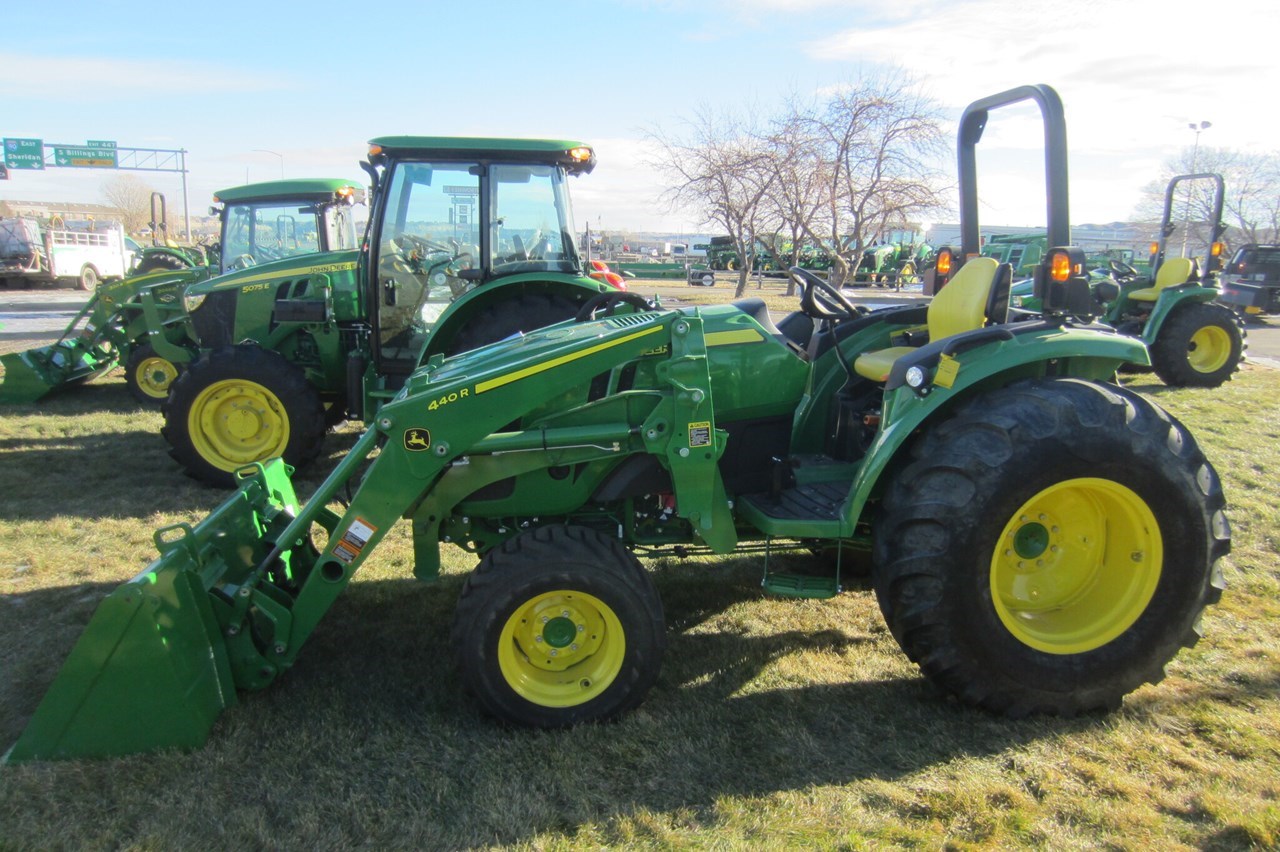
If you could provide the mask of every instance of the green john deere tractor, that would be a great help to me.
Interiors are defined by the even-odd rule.
[[[920,283],[922,273],[932,258],[933,250],[925,241],[923,233],[917,230],[895,229],[885,233],[870,247],[863,252],[855,273],[855,281],[890,286],[897,288],[904,284]]]
[[[1149,347],[1151,368],[1169,386],[1218,387],[1234,375],[1246,355],[1247,337],[1243,322],[1230,308],[1216,302],[1221,294],[1218,284],[1222,249],[1224,185],[1220,175],[1208,173],[1175,176],[1166,189],[1160,237],[1154,248],[1150,265],[1155,274],[1145,277],[1130,265],[1114,260],[1109,261],[1110,277],[1094,281],[1093,292],[1100,318],[1121,332],[1139,338]],[[1167,241],[1176,228],[1172,206],[1179,184],[1189,181],[1210,181],[1214,191],[1208,239],[1203,260],[1166,256]],[[1034,311],[1040,306],[1027,281],[1013,287],[1013,306]]]
[[[407,377],[431,354],[453,354],[574,316],[589,299],[616,286],[585,276],[573,236],[568,177],[591,172],[596,162],[592,148],[572,141],[397,136],[373,139],[366,167],[374,187],[368,236],[361,248],[260,263],[189,287],[184,298],[203,356],[176,381],[164,406],[164,434],[173,457],[192,475],[216,484],[233,485],[237,468],[278,456],[298,468],[318,455],[327,426],[348,417],[367,419],[399,390]],[[228,242],[223,257],[236,257],[239,247]]]
[[[210,212],[221,220],[221,251],[210,249],[204,263],[195,263],[195,256],[166,245],[143,257],[137,274],[101,284],[54,344],[0,356],[5,371],[0,396],[3,402],[35,402],[52,391],[91,379],[123,364],[129,392],[142,404],[159,405],[167,396],[171,383],[199,352],[182,299],[186,288],[213,275],[287,255],[351,249],[355,245],[357,220],[364,203],[364,190],[342,179],[296,179],[253,184],[220,191]],[[157,208],[153,197],[153,229],[163,229],[163,200]]]
[[[11,761],[109,755],[203,744],[219,712],[288,671],[321,618],[400,517],[412,521],[417,576],[435,578],[442,542],[456,543],[482,557],[459,597],[451,639],[462,680],[482,709],[509,723],[551,728],[613,718],[637,706],[659,677],[665,640],[662,602],[635,554],[759,553],[766,591],[797,598],[826,598],[841,592],[841,568],[855,553],[871,551],[874,590],[893,636],[929,679],[964,703],[1015,717],[1031,713],[1073,714],[1116,707],[1136,686],[1157,680],[1179,648],[1195,641],[1203,608],[1217,600],[1230,539],[1219,478],[1187,430],[1156,404],[1109,382],[1119,364],[1147,359],[1142,342],[1093,323],[1082,251],[1056,244],[1035,280],[1046,311],[1039,321],[1004,323],[1010,268],[986,257],[967,262],[929,305],[868,310],[798,266],[800,310],[776,322],[757,298],[706,308],[652,309],[632,293],[601,292],[569,321],[450,357],[435,352],[382,404],[367,431],[304,507],[296,500],[286,464],[277,459],[239,472],[240,490],[202,522],[157,531],[160,558],[104,601],[7,759]],[[1032,99],[1045,116],[1052,235],[1067,233],[1065,124],[1055,91],[1030,85],[976,101],[960,119],[961,184],[975,185],[973,152],[992,109]],[[771,556],[787,547],[814,553],[811,573],[780,572]],[[977,248],[976,207],[964,213],[965,243]],[[529,263],[523,252],[496,248],[479,253]]]

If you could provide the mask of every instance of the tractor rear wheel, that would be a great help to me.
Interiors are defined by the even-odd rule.
[[[1230,378],[1239,368],[1246,346],[1244,325],[1231,310],[1223,306],[1209,303],[1191,303],[1178,308],[1167,317],[1150,349],[1153,369],[1165,384],[1177,387],[1218,387]]]
[[[1218,561],[1230,551],[1230,536],[1219,478],[1185,428],[1150,401],[1120,388],[1072,379],[1027,381],[977,397],[916,443],[912,460],[888,487],[876,533],[875,590],[892,634],[930,680],[963,702],[1014,717],[1035,713],[1066,715],[1117,707],[1126,694],[1146,682],[1158,682],[1178,649],[1196,642],[1202,610],[1219,599],[1223,585]]]
[[[527,332],[573,318],[581,305],[577,302],[560,295],[527,293],[514,298],[500,300],[482,309],[461,328],[447,345],[445,354],[453,355],[510,337],[518,332]]]
[[[177,271],[188,268],[189,264],[185,263],[175,255],[168,253],[153,253],[143,258],[139,264],[135,274],[142,274],[159,270]]]
[[[250,344],[218,348],[195,363],[175,381],[163,409],[165,423],[161,432],[170,445],[170,454],[191,476],[226,488],[235,485],[234,470],[278,456],[297,469],[305,466],[319,454],[325,431],[324,409],[316,388],[307,381],[301,369],[277,353]]]
[[[168,359],[158,355],[148,342],[133,347],[125,366],[125,380],[130,394],[140,403],[152,406],[159,406],[167,398],[170,387],[181,371],[179,367]]]
[[[657,678],[665,645],[664,617],[660,599],[649,577],[632,554],[608,536],[581,526],[545,526],[522,534],[489,552],[466,582],[456,610],[452,638],[462,682],[488,713],[506,722],[540,728],[554,728],[610,719],[637,707]]]

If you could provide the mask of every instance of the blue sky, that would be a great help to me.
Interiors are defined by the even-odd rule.
[[[110,4],[68,0],[51,9],[36,3],[6,3],[0,52],[0,135],[67,143],[106,138],[128,147],[186,148],[190,209],[203,212],[216,188],[253,181],[285,176],[363,177],[357,164],[370,137],[388,134],[543,136],[580,139],[596,146],[601,165],[573,185],[578,226],[705,232],[694,211],[666,211],[658,201],[662,177],[646,166],[645,130],[676,131],[698,105],[751,106],[765,115],[780,108],[786,94],[812,95],[891,65],[905,70],[956,119],[967,101],[1028,82],[1057,87],[1066,105],[1071,149],[1072,218],[1076,223],[1125,219],[1163,160],[1194,141],[1187,122],[1211,120],[1201,145],[1263,151],[1280,148],[1280,116],[1266,104],[1280,83],[1280,60],[1270,41],[1274,11],[1264,0],[1223,0],[1211,6],[1141,0],[898,0],[892,3],[851,0],[566,0],[541,4],[502,2],[263,3],[171,4],[125,17]],[[999,112],[980,148],[984,223],[1013,225],[1043,223],[1037,118],[1031,110]],[[63,169],[12,172],[0,198],[101,201],[100,184],[115,172]],[[178,176],[131,171],[168,195],[170,212],[182,210]]]

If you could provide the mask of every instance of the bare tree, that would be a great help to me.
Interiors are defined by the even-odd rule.
[[[842,89],[809,114],[796,115],[793,120],[811,128],[806,136],[820,144],[819,155],[826,164],[827,190],[820,196],[827,209],[813,221],[822,223],[825,230],[807,229],[808,236],[832,255],[832,279],[837,285],[848,279],[867,245],[885,229],[946,207],[940,191],[944,179],[933,164],[942,160],[944,137],[936,104],[914,90],[904,77],[892,76],[862,81]]]
[[[104,182],[101,189],[103,196],[109,204],[118,210],[121,223],[127,232],[135,234],[150,221],[150,205],[153,188],[138,177],[127,174],[119,174]]]
[[[1175,176],[1196,173],[1217,173],[1223,177],[1225,185],[1224,224],[1231,226],[1230,237],[1234,243],[1265,243],[1280,240],[1280,152],[1253,154],[1230,149],[1189,146],[1163,163],[1158,179],[1146,185],[1131,218],[1136,221],[1158,222],[1161,217],[1167,185]],[[1212,188],[1207,180],[1179,188],[1173,206],[1174,240],[1182,227],[1187,227],[1192,242],[1199,244],[1207,240],[1205,225],[1212,216]]]
[[[827,231],[823,218],[831,209],[829,194],[831,190],[830,165],[823,160],[821,139],[814,135],[812,125],[792,103],[785,116],[775,121],[767,140],[771,168],[775,177],[766,204],[779,225],[769,240],[773,254],[783,268],[800,265],[809,235]],[[789,277],[787,295],[795,295],[795,281]]]
[[[658,159],[652,164],[666,175],[671,184],[661,197],[673,208],[697,209],[703,213],[703,223],[714,223],[732,237],[739,260],[736,296],[743,296],[755,257],[756,237],[767,230],[765,201],[774,178],[770,168],[767,147],[750,118],[716,114],[704,105],[687,124],[687,137],[672,137],[659,130],[651,131],[648,136],[659,148]]]

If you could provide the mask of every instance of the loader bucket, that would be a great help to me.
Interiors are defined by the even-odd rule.
[[[91,379],[115,367],[119,359],[112,348],[90,340],[71,338],[61,340],[54,344],[0,356],[0,363],[4,368],[4,376],[0,386],[0,402],[35,402],[54,390],[74,381]]]
[[[192,749],[203,744],[222,710],[237,703],[237,664],[249,655],[228,645],[228,635],[239,631],[223,628],[214,609],[240,592],[246,601],[251,597],[247,583],[270,545],[265,536],[298,509],[284,465],[278,462],[241,483],[241,489],[195,527],[182,524],[155,533],[161,556],[142,573],[116,588],[99,607],[5,761],[113,756],[167,748]]]

